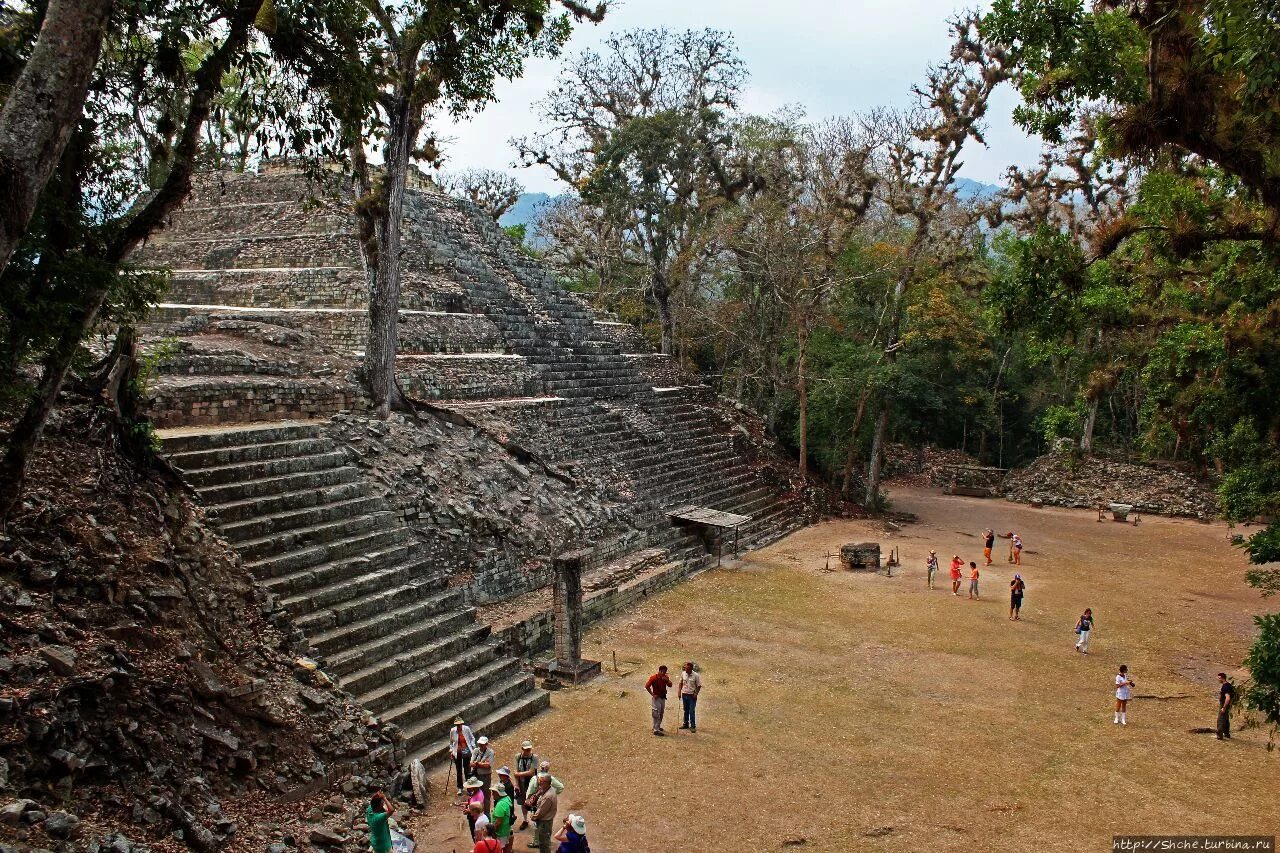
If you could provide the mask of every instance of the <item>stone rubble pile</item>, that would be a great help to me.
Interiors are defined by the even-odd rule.
[[[1075,508],[1095,508],[1113,503],[1130,504],[1135,512],[1206,519],[1218,518],[1218,507],[1212,484],[1170,467],[1107,460],[1096,457],[1078,457],[1068,452],[1054,452],[1036,460],[1026,467],[1010,473],[1005,482],[1005,496],[1009,501]]]
[[[85,408],[71,408],[54,423],[34,462],[25,501],[0,542],[0,850],[144,851],[162,840],[196,850],[267,849],[272,843],[305,842],[312,822],[339,828],[355,849],[361,842],[351,826],[361,798],[394,778],[402,753],[398,732],[377,722],[296,653],[306,640],[246,572],[232,550],[206,526],[203,515],[179,488],[139,469],[114,452],[111,435]],[[336,787],[349,801],[340,814],[312,808]],[[294,808],[272,806],[272,818],[263,821],[264,804],[292,796],[299,800]]]
[[[982,467],[985,463],[963,451],[927,445],[913,448],[903,444],[890,443],[886,446],[884,476],[900,484],[920,486],[945,486],[951,483],[952,476],[951,466]]]

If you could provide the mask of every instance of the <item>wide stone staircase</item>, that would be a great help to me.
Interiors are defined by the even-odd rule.
[[[163,450],[196,490],[209,513],[255,575],[304,630],[327,672],[381,720],[401,728],[409,753],[432,758],[441,754],[450,721],[460,712],[477,732],[495,734],[549,706],[549,694],[538,689],[518,659],[502,654],[488,638],[489,626],[478,624],[461,588],[449,588],[447,574],[415,557],[415,539],[385,499],[352,463],[348,452],[326,436],[321,422],[263,424],[241,428],[181,429],[162,431]]]

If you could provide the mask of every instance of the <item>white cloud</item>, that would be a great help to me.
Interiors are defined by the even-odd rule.
[[[949,43],[946,20],[959,8],[948,0],[814,0],[787,3],[710,0],[626,0],[610,10],[603,25],[579,25],[566,49],[568,55],[599,43],[611,33],[639,27],[695,28],[710,27],[731,32],[752,76],[743,100],[745,110],[767,113],[787,104],[799,104],[815,119],[888,105],[910,105],[912,84],[922,79],[928,65],[945,58]],[[531,106],[555,83],[561,60],[529,61],[524,78],[499,85],[499,100],[480,114],[458,122],[437,122],[436,133],[453,141],[446,149],[448,169],[479,167],[511,169],[514,156],[509,139],[537,131],[539,119]],[[963,175],[978,180],[996,183],[1009,164],[1033,162],[1039,146],[1011,122],[1010,114],[1017,101],[1016,94],[1006,88],[1000,92],[990,112],[987,150],[975,147],[965,150]],[[530,190],[557,193],[563,189],[546,170],[522,169],[517,174]]]

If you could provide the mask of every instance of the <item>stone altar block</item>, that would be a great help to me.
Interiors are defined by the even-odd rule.
[[[867,571],[878,571],[881,566],[881,551],[879,543],[852,543],[841,546],[840,557],[843,567],[848,570]]]

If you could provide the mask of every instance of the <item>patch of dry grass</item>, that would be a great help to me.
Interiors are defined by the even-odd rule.
[[[615,650],[625,671],[554,696],[554,710],[499,738],[500,759],[510,761],[520,740],[530,736],[567,785],[561,810],[585,813],[594,851],[738,851],[884,849],[1104,849],[1116,833],[1277,833],[1280,755],[1265,752],[1266,732],[1247,728],[1228,744],[1187,730],[1213,724],[1218,670],[1236,674],[1263,603],[1243,582],[1244,559],[1227,545],[1224,527],[1148,518],[1138,527],[1096,522],[1092,513],[1048,510],[899,489],[897,507],[918,513],[922,520],[890,538],[864,522],[842,521],[811,527],[748,557],[738,569],[713,570],[588,633],[586,653],[608,662]],[[1007,587],[1013,568],[1002,561],[983,572],[983,602],[953,598],[944,577],[935,591],[926,590],[922,563],[929,547],[981,561],[976,532],[987,526],[1020,531],[1030,551],[1021,570],[1028,587],[1022,623],[1007,620]],[[650,735],[643,681],[660,662],[674,667],[687,658],[701,663],[705,684],[697,735],[680,732],[677,701],[668,705],[668,739]],[[825,553],[843,542],[875,538],[901,547],[905,568],[890,577],[821,572]],[[1121,661],[1131,666],[1138,693],[1188,698],[1134,701],[1127,729],[1111,724],[1112,675]],[[422,850],[467,850],[456,815],[435,810],[416,826]],[[1090,657],[1074,654],[1071,626],[1084,606],[1093,606],[1098,622]]]

